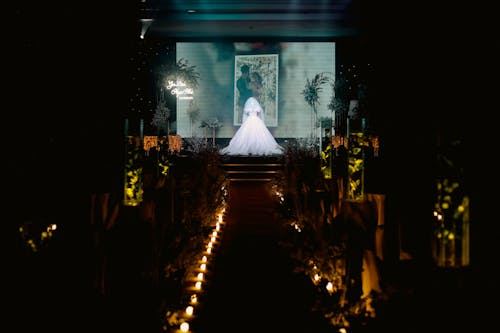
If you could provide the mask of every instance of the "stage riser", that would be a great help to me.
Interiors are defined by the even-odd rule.
[[[283,162],[281,157],[266,157],[268,156],[260,157],[233,156],[229,157],[225,157],[222,166],[226,173],[228,178],[232,181],[268,181],[275,178],[283,169]]]

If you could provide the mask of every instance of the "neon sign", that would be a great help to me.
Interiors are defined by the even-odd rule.
[[[168,80],[167,89],[170,90],[171,94],[176,96],[177,98],[182,99],[193,99],[193,89],[188,87],[187,86],[184,82],[180,80],[174,81]]]

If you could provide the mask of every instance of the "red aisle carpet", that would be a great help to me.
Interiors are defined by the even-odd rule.
[[[279,244],[282,227],[276,218],[275,201],[268,190],[268,183],[260,181],[233,181],[230,186],[228,210],[226,214],[223,233],[203,297],[191,327],[194,333],[213,332],[286,332],[290,333],[309,332],[324,332],[332,330],[321,316],[312,313],[312,284],[302,273],[294,273],[288,254],[281,250]]]

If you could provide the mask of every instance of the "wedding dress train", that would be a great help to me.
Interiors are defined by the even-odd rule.
[[[260,104],[254,97],[250,97],[245,103],[242,124],[230,141],[228,146],[220,150],[220,153],[226,155],[274,155],[283,153],[283,148],[278,144],[265,124],[263,118],[263,110]]]

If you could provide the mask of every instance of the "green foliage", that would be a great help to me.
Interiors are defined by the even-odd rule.
[[[179,80],[184,82],[184,83],[194,90],[194,89],[198,88],[199,84],[200,75],[197,71],[195,65],[189,65],[189,61],[184,58],[180,58],[176,63],[172,64],[163,64],[159,66],[156,72],[157,83],[160,88],[163,87],[168,80],[177,81]]]
[[[465,192],[459,181],[447,178],[437,179],[436,185],[437,185],[436,191],[435,212],[437,219],[436,237],[442,244],[446,244],[450,242],[454,242],[461,239],[463,231],[463,224],[469,222],[469,212],[470,202],[469,197]]]
[[[175,68],[174,74],[177,79],[181,80],[194,90],[194,89],[198,88],[200,75],[196,70],[196,66],[190,65],[187,59],[182,58],[177,61]]]
[[[175,215],[173,223],[169,224],[166,230],[162,260],[163,264],[163,275],[165,288],[170,291],[165,297],[161,311],[165,314],[162,328],[166,331],[175,331],[182,320],[186,301],[190,296],[186,287],[188,282],[194,275],[206,246],[206,242],[216,223],[216,213],[224,207],[227,194],[227,180],[224,172],[220,165],[218,150],[202,141],[194,138],[186,142],[186,150],[191,154],[174,160],[170,175],[175,181]]]
[[[351,289],[353,279],[361,279],[361,276],[353,276],[348,264],[354,259],[346,249],[362,251],[363,244],[354,240],[362,238],[358,233],[365,232],[360,228],[352,228],[353,219],[342,214],[336,215],[332,209],[335,204],[331,200],[334,189],[331,180],[325,178],[314,149],[303,143],[297,143],[286,146],[284,171],[282,175],[274,179],[273,192],[278,193],[277,207],[281,218],[287,228],[280,245],[290,253],[295,272],[306,275],[314,286],[314,305],[312,310],[321,314],[334,329],[360,327],[368,324],[375,316],[373,302],[378,295],[370,295],[366,297],[357,296]],[[327,157],[331,150],[327,150],[321,154],[321,160]],[[352,165],[353,170],[359,170],[360,166],[357,162]],[[356,149],[357,154],[361,153],[361,149]]]
[[[469,265],[469,228],[470,218],[469,214],[470,206],[470,201],[469,192],[465,178],[464,159],[467,155],[462,150],[463,141],[459,140],[445,140],[443,137],[438,148],[437,161],[437,169],[436,186],[434,208],[434,215],[436,222],[434,230],[435,241],[434,251],[435,258],[439,266],[445,266],[454,267]]]
[[[331,145],[327,145],[323,150],[321,153],[321,170],[325,179],[332,179],[332,167],[331,163],[332,159],[332,154],[333,154]]]
[[[305,101],[311,106],[314,113],[318,112],[317,111],[317,107],[320,103],[319,94],[323,88],[322,86],[330,80],[326,73],[322,72],[315,75],[312,80],[306,77],[306,83],[304,88],[301,93],[304,97]]]
[[[159,138],[158,157],[157,163],[158,167],[158,173],[164,176],[168,176],[169,175],[170,167],[169,151],[168,146],[168,136],[164,136]]]
[[[348,199],[353,200],[359,200],[363,199],[364,191],[363,185],[364,179],[364,167],[363,144],[363,132],[358,132],[356,133],[350,133],[349,143],[348,148],[348,187],[347,189]]]
[[[335,80],[331,85],[334,93],[331,100],[327,106],[328,109],[335,113],[343,115],[347,115],[349,103],[349,96],[348,87],[349,89],[348,83],[344,76],[338,75]]]
[[[156,129],[157,127],[158,132],[162,130],[166,132],[168,135],[168,122],[170,118],[171,112],[171,110],[167,107],[165,102],[163,98],[161,98],[156,107],[155,110],[151,123]]]

